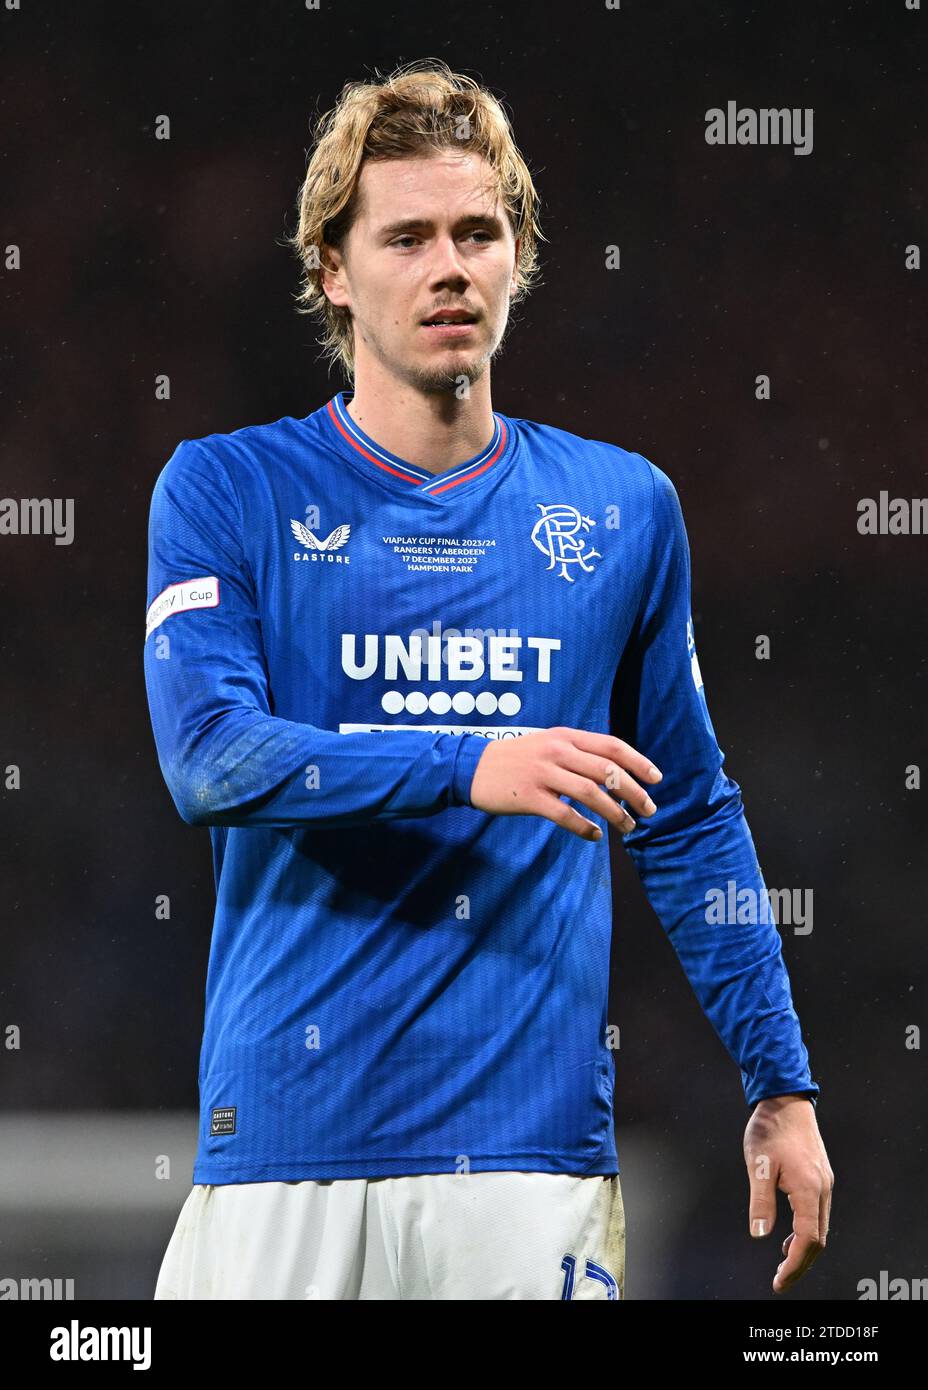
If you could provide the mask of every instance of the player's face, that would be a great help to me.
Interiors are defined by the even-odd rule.
[[[359,178],[360,212],[347,237],[343,256],[332,255],[340,269],[330,289],[331,298],[350,307],[353,321],[356,374],[361,375],[367,358],[421,390],[448,391],[458,386],[462,377],[476,382],[502,341],[515,286],[516,240],[496,188],[490,166],[480,155],[450,151],[425,157],[364,164]],[[469,321],[429,327],[423,322],[442,310],[466,316]]]

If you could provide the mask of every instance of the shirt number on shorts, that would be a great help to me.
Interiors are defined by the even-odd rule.
[[[610,1300],[616,1300],[620,1298],[620,1294],[617,1282],[613,1275],[604,1267],[588,1259],[585,1268],[585,1276],[605,1285],[607,1292],[606,1297]],[[564,1256],[560,1266],[564,1272],[564,1281],[561,1297],[562,1301],[572,1299],[576,1276],[577,1258],[569,1253]]]

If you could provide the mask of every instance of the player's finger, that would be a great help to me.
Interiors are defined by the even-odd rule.
[[[819,1219],[820,1237],[823,1247],[827,1244],[827,1238],[830,1222],[830,1215],[834,1178],[829,1169],[822,1187],[819,1206]]]
[[[816,1185],[793,1189],[788,1195],[793,1211],[793,1240],[784,1243],[785,1258],[778,1268],[773,1284],[774,1292],[781,1292],[788,1288],[802,1276],[822,1251],[819,1226],[819,1187]]]
[[[586,818],[554,794],[542,793],[537,808],[533,807],[532,813],[538,814],[550,820],[564,829],[585,840],[598,841],[603,837],[602,828]]]
[[[569,756],[569,770],[604,787],[614,800],[625,800],[640,814],[647,816],[653,815],[657,808],[646,790],[637,784],[631,775],[614,762],[573,747]]]
[[[805,1239],[798,1236],[791,1244],[788,1255],[779,1267],[773,1281],[773,1290],[778,1293],[786,1291],[801,1279],[821,1253],[823,1248],[820,1243],[810,1237]]]
[[[612,824],[624,834],[635,828],[636,822],[623,807],[590,779],[580,776],[562,767],[557,767],[553,771],[549,785],[554,792],[566,795],[595,811]]]
[[[663,775],[647,757],[624,741],[613,736],[589,731],[571,728],[562,731],[570,734],[575,745],[583,750],[611,760],[629,771],[636,777],[649,782],[661,781]]]
[[[752,1155],[747,1161],[750,1190],[749,1205],[749,1230],[753,1238],[758,1238],[770,1235],[776,1223],[777,1209],[776,1196],[777,1192],[776,1175],[762,1176],[767,1164],[761,1161],[766,1157],[762,1155]]]

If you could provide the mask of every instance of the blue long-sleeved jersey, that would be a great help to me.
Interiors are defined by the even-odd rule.
[[[536,816],[489,816],[469,804],[470,782],[487,741],[560,725],[618,734],[652,759],[665,776],[651,791],[659,809],[623,841],[710,1021],[741,1069],[746,1101],[800,1090],[817,1096],[738,786],[727,775],[706,706],[690,618],[689,550],[678,497],[668,477],[638,453],[496,412],[491,443],[470,461],[436,476],[384,450],[351,420],[345,391],[312,414],[181,443],[158,477],[151,506],[145,676],[161,769],[182,818],[210,828],[217,893],[200,1067],[201,1128],[193,1181],[212,1184],[502,1169],[593,1174],[618,1172],[612,1117],[613,1071],[606,1016],[611,920],[608,838],[591,844]],[[760,909],[719,917],[709,904],[734,892]]]

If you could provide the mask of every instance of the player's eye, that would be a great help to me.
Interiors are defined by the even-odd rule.
[[[481,244],[486,244],[494,239],[492,233],[485,229],[477,228],[466,234],[468,239],[476,237],[483,239]],[[419,239],[412,234],[404,234],[401,236],[393,239],[390,243],[391,246],[403,247],[406,244],[414,243]]]

